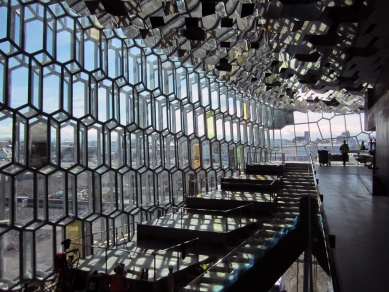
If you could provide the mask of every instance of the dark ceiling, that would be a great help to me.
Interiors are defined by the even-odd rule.
[[[81,16],[95,15],[99,23],[107,29],[122,30],[121,34],[132,39],[143,39],[144,44],[152,48],[162,49],[165,54],[174,60],[178,60],[185,66],[190,66],[214,75],[233,84],[238,88],[257,96],[260,100],[282,109],[303,111],[350,112],[363,112],[366,91],[375,85],[388,56],[389,1],[335,0],[257,0],[236,1],[194,0],[190,1],[130,0],[123,1],[114,0],[91,1],[67,0],[68,5]]]

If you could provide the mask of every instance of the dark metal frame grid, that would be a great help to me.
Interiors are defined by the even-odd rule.
[[[345,139],[349,145],[350,150],[359,150],[362,141],[366,143],[364,147],[368,148],[371,139],[375,139],[376,131],[364,131],[364,113],[357,114],[351,113],[347,114],[325,113],[318,113],[308,112],[310,113],[294,112],[295,121],[293,125],[288,125],[280,129],[274,129],[274,150],[291,153],[291,151],[284,151],[288,148],[295,148],[294,152],[298,153],[298,148],[304,148],[305,152],[303,156],[292,157],[291,155],[287,155],[286,160],[309,161],[310,152],[315,157],[319,148],[328,147],[325,149],[333,154],[340,153],[338,143],[342,144]],[[290,136],[289,130],[293,129],[294,137],[303,137],[305,132],[309,132],[309,139],[305,139],[303,142],[296,139],[294,141],[290,140],[286,143],[287,138]],[[278,144],[276,140],[281,140],[281,143]],[[312,132],[317,132],[315,137]],[[342,136],[343,132],[347,135]],[[343,126],[342,130],[339,129]],[[352,129],[350,134],[350,129]]]
[[[183,195],[189,191],[191,180],[205,178],[215,180],[218,175],[239,172],[248,153],[261,153],[258,160],[271,158],[273,143],[273,109],[226,83],[181,64],[174,56],[166,57],[161,50],[148,48],[142,39],[128,40],[117,30],[107,30],[96,25],[94,16],[84,17],[74,16],[64,3],[18,2],[0,1],[0,75],[2,82],[0,89],[0,125],[12,125],[12,158],[0,167],[0,279],[12,285],[23,280],[44,277],[53,261],[53,255],[60,250],[60,242],[71,233],[67,229],[81,226],[78,235],[84,238],[83,245],[97,243],[103,246],[114,246],[130,238],[137,222],[163,214],[169,207],[182,201]],[[82,255],[96,253],[92,248],[82,248]],[[37,26],[42,28],[42,37],[30,29]],[[323,114],[323,121],[340,115]],[[26,194],[29,199],[20,204],[19,198]],[[62,188],[62,198],[52,197]],[[54,92],[57,98],[51,97],[53,84],[57,87]],[[22,83],[28,90],[17,91]],[[71,133],[72,140],[66,141],[67,133]],[[37,47],[34,37],[42,43]],[[28,79],[19,78],[27,73]],[[111,153],[116,144],[116,154]]]
[[[133,235],[136,222],[158,216],[171,206],[182,201],[191,180],[239,172],[244,163],[244,153],[263,150],[265,159],[271,152],[272,109],[225,83],[183,66],[173,58],[169,59],[155,50],[149,49],[139,40],[124,39],[114,30],[105,30],[93,24],[93,17],[80,18],[72,15],[65,4],[55,3],[0,1],[1,26],[6,25],[5,36],[0,34],[0,71],[3,79],[0,94],[0,123],[12,127],[12,157],[0,167],[0,233],[1,267],[0,278],[12,285],[25,280],[46,277],[53,260],[53,255],[61,249],[60,242],[73,234],[87,237],[83,244],[97,243],[103,246],[115,246],[121,242],[121,233],[126,234],[126,241]],[[92,249],[83,248],[81,252],[84,256],[93,253]],[[42,31],[42,37],[33,35],[37,32]]]

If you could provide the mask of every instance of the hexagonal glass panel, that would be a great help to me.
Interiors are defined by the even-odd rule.
[[[270,75],[254,71],[272,63],[271,54],[263,43],[257,50],[245,51],[242,56],[235,55],[245,46],[235,45],[229,52],[225,47],[219,50],[214,40],[201,42],[178,39],[167,29],[151,29],[143,39],[120,16],[113,21],[120,26],[113,28],[110,14],[97,13],[91,18],[79,4],[70,8],[61,3],[24,1],[4,2],[0,4],[0,149],[5,151],[0,158],[0,235],[3,258],[0,257],[0,266],[8,268],[1,276],[7,280],[18,279],[19,273],[41,278],[41,271],[54,264],[52,256],[42,257],[43,250],[62,251],[63,236],[74,238],[73,245],[78,248],[81,243],[115,247],[129,239],[136,231],[135,222],[158,217],[164,206],[183,202],[185,194],[209,188],[214,184],[207,183],[195,190],[192,182],[199,179],[216,180],[218,175],[239,175],[246,161],[257,163],[278,158],[280,151],[284,151],[290,161],[307,159],[307,153],[319,149],[338,150],[337,145],[344,135],[351,147],[358,147],[363,139],[367,144],[373,133],[363,131],[363,116],[333,114],[287,112],[284,116],[286,126],[273,132],[274,108],[281,104],[286,111],[307,108],[317,111],[334,97],[334,92],[304,94],[308,85],[297,84],[297,76],[289,77],[282,86],[277,84],[289,73],[283,69],[292,64],[300,75],[306,75],[309,69],[321,70],[314,61],[302,66],[294,60],[286,60],[286,52],[276,53],[280,60]],[[132,24],[144,28],[150,24],[148,16],[156,12],[151,5],[142,7],[146,16],[139,17],[140,7],[131,7],[125,6],[133,17]],[[201,10],[195,2],[186,5],[177,2],[180,14],[190,10],[192,16],[201,16]],[[219,40],[237,42],[236,27],[226,33],[222,28],[215,35]],[[333,70],[340,70],[337,60],[344,60],[345,55],[338,47],[328,59]],[[349,103],[358,112],[362,101],[358,96],[355,100],[338,95],[335,100]],[[232,59],[231,72],[216,70],[220,58]],[[301,33],[295,33],[296,39],[288,33],[280,40],[293,44],[301,41]],[[217,27],[214,16],[202,20],[207,29]],[[237,26],[251,27],[254,18],[247,17]],[[336,76],[325,67],[324,79],[329,82]],[[180,18],[166,18],[173,26],[181,27]],[[84,248],[88,254],[102,253],[103,248]],[[227,14],[231,16],[236,6],[227,5]],[[303,29],[310,32],[314,22],[307,22]],[[303,48],[310,52],[313,47],[308,40]],[[342,113],[347,107],[343,104],[337,110]],[[341,29],[355,29],[354,23]],[[244,81],[252,79],[252,85],[247,86]],[[174,44],[180,44],[182,50],[177,51]],[[298,98],[291,102],[297,89]],[[293,25],[289,19],[287,27]]]
[[[65,190],[65,173],[62,171],[56,171],[48,176],[47,181],[48,188],[49,216],[49,221],[55,222],[62,218],[65,214],[65,195],[66,197]]]
[[[19,273],[20,254],[20,250],[27,247],[21,245],[20,236],[20,232],[16,230],[10,230],[0,235],[0,251],[2,255],[2,260],[4,265],[6,265],[7,269],[4,269],[2,275],[3,279],[11,279]],[[27,245],[27,242],[24,244]]]
[[[34,191],[34,185],[36,182],[34,178],[34,173],[26,171],[15,176],[13,189],[14,187],[13,201],[14,199],[13,210],[15,215],[16,215],[15,219],[15,224],[18,225],[23,226],[34,219],[34,204],[38,199]],[[24,204],[25,208],[19,208],[19,203],[17,202],[18,198],[24,200]]]

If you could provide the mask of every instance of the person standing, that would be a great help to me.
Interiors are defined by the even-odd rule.
[[[112,292],[124,292],[128,291],[129,287],[129,284],[127,279],[125,275],[124,274],[124,265],[122,264],[117,264],[114,270],[115,274],[113,275],[108,276],[108,278],[106,283],[106,287],[107,291]]]
[[[342,154],[343,162],[343,166],[345,166],[348,159],[349,148],[347,144],[346,145],[346,141],[345,139],[342,145],[341,144],[340,150]]]
[[[366,150],[366,148],[364,144],[364,141],[363,140],[361,141],[360,150]]]

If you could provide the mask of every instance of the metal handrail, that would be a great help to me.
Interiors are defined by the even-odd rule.
[[[227,210],[220,210],[202,209],[193,208],[179,207],[173,207],[181,210],[181,216],[180,220],[181,224],[181,228],[183,228],[183,216],[182,211],[185,210],[204,211],[214,213],[228,213],[232,211],[240,209],[239,220],[239,225],[241,226],[242,223],[241,222],[242,217],[241,212],[242,209],[250,205],[253,205],[253,203],[249,203],[251,204],[248,204],[237,207]],[[225,224],[226,229],[225,232],[228,232],[228,217],[226,217],[225,220],[226,221]],[[223,218],[225,215],[223,214]],[[179,213],[178,211],[177,214]],[[173,215],[174,217],[174,212]]]
[[[216,177],[214,177],[200,178],[189,181],[192,182],[203,181],[212,180],[223,175],[224,174],[220,174],[216,175]]]
[[[100,231],[93,233],[87,235],[74,238],[70,238],[70,240],[74,240],[81,239],[91,236],[99,234],[107,231],[112,231],[110,230],[116,229],[127,226],[130,226],[130,224],[122,224],[124,225],[116,226],[118,227],[113,227],[106,229],[104,229]],[[131,224],[136,223],[138,223],[138,221],[136,222],[132,222]]]
[[[131,254],[144,255],[153,257],[153,259],[154,283],[156,280],[156,256],[160,254],[162,252],[170,250],[180,246],[184,244],[187,244],[192,242],[197,241],[196,252],[196,261],[199,262],[199,251],[198,244],[199,238],[195,238],[185,242],[169,247],[160,251],[154,252],[145,252],[131,251],[127,249],[115,249],[111,248],[85,244],[78,243],[74,243],[72,244],[80,246],[85,247],[83,246],[94,248],[100,248],[105,250],[105,273],[108,274],[108,257],[107,252],[110,251],[118,251],[127,252],[130,256],[131,258]],[[177,269],[179,269],[179,250],[177,250]]]
[[[168,201],[166,200],[156,200],[158,201],[148,202],[144,203],[137,206],[137,208],[141,208],[146,211],[148,210],[143,207],[145,206],[153,206],[158,207],[162,205],[158,205],[161,203],[159,202]],[[172,196],[171,199],[172,197],[172,201],[170,201],[169,199],[169,201],[165,206],[173,203],[174,199],[174,198],[178,198],[178,196]]]
[[[308,246],[304,253],[304,266],[303,287],[303,291],[307,292],[311,292],[313,288],[312,267],[312,226],[311,199],[310,201],[311,195],[311,191],[309,187],[308,196]],[[308,165],[308,169],[307,171],[309,175],[311,174],[311,170],[309,164]],[[317,192],[316,182],[314,178],[314,182]]]
[[[248,241],[257,236],[265,231],[265,227],[263,227],[260,229],[236,247],[226,255],[220,259],[208,269],[202,273],[188,284],[187,283],[186,287],[194,284],[200,280],[204,275],[207,271],[211,271],[213,269],[231,255],[236,252],[236,250],[245,245]],[[277,217],[275,217],[270,223],[270,224],[274,224],[277,220]]]
[[[123,249],[116,249],[110,248],[106,246],[104,247],[92,245],[77,243],[71,243],[82,247],[87,247],[104,249],[105,251],[105,273],[108,274],[108,258],[107,254],[108,250],[117,251],[123,251],[129,253],[131,253],[130,251]],[[153,253],[149,254],[146,252],[138,252],[132,251],[132,253],[140,254],[151,256],[155,256],[154,255]],[[155,275],[155,270],[154,273]]]
[[[262,152],[263,151],[248,151],[247,154],[247,156],[245,160],[246,165],[252,162],[251,161],[252,154],[256,155],[258,152],[260,156],[260,160],[259,163],[263,161]],[[250,158],[250,162],[249,160]]]
[[[220,210],[202,209],[195,208],[181,207],[175,207],[173,208],[188,210],[202,211],[213,212],[228,213],[232,211],[246,207],[250,205],[252,205],[255,203],[250,203],[248,204],[236,207],[231,209],[224,210]]]
[[[94,248],[103,248],[108,250],[117,251],[125,251],[125,252],[138,254],[145,255],[150,255],[159,254],[160,252],[169,250],[179,246],[183,244],[185,244],[189,243],[193,241],[199,240],[199,238],[196,238],[180,243],[164,249],[160,251],[150,253],[145,251],[141,252],[135,251],[131,251],[127,249],[116,249],[108,247],[104,247],[96,245],[90,244],[73,243],[71,244],[77,245],[86,246]]]
[[[158,252],[155,253],[157,254],[162,251],[166,251],[172,249],[176,247],[179,247],[184,244],[187,244],[193,241],[198,241],[199,239],[200,238],[196,238],[189,240],[185,242],[177,244],[168,248],[162,250]]]
[[[219,178],[224,176],[224,173],[220,173],[214,177],[210,177],[194,179],[189,182],[189,184],[193,184],[194,185],[199,182],[203,182],[204,180],[204,182],[211,181],[211,183],[215,182],[217,187],[217,183]],[[212,191],[212,188],[211,189]]]
[[[133,225],[137,223],[139,223],[139,221],[135,221],[137,222],[132,222],[128,224],[124,224],[116,227],[112,227],[107,229],[104,229],[100,231],[83,236],[72,238],[70,238],[70,240],[74,240],[81,239],[91,236],[99,234],[104,232],[109,231],[123,227]],[[167,209],[171,207],[175,207],[172,205],[172,202],[170,202],[164,206],[159,205],[159,202],[163,201],[162,200],[158,200],[154,202],[157,203],[158,203],[158,205],[153,205],[153,207]],[[142,209],[139,211],[143,211],[141,210],[148,212],[148,210],[143,207],[148,204],[150,203],[144,203],[146,204],[142,204],[136,207]],[[172,196],[173,199],[177,197],[178,196]]]
[[[338,277],[337,268],[332,250],[331,251],[329,237],[328,238],[329,231],[328,222],[325,214],[323,205],[321,204],[319,188],[318,183],[316,176],[316,172],[314,168],[314,162],[312,157],[312,153],[310,153],[309,158],[310,156],[311,168],[314,179],[315,186],[317,191],[316,193],[319,209],[320,214],[322,218],[323,228],[323,232],[328,259],[330,274],[332,281],[334,292],[341,292],[341,287],[340,278]]]
[[[108,231],[119,228],[127,226],[133,225],[136,223],[138,223],[138,221],[134,222],[129,223],[131,224],[125,224],[115,227],[108,228],[100,231],[83,236],[71,238],[68,239],[72,240],[83,239],[83,238],[91,236]],[[172,202],[170,202],[164,206],[160,205],[159,204],[162,200],[159,200],[154,202],[155,203],[159,203],[157,204],[159,205],[153,205],[149,207],[153,207],[166,209],[174,207],[172,204]],[[144,211],[148,212],[148,209],[146,209],[143,207],[150,203],[146,203],[138,206],[140,209],[139,211]],[[174,196],[171,198],[175,198],[178,196]]]

